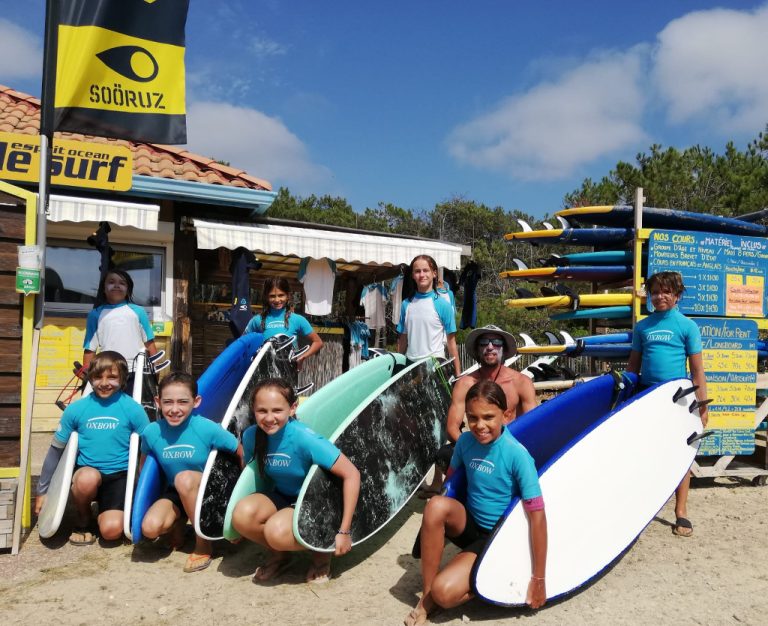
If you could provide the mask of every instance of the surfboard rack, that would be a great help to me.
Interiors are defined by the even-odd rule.
[[[694,392],[698,389],[698,385],[694,385],[687,389],[683,389],[682,387],[678,388],[678,389],[673,396],[673,402],[677,402],[680,399]]]
[[[706,431],[699,434],[695,432],[690,435],[686,440],[688,445],[690,445],[696,442],[710,436],[714,434],[714,431]]]
[[[697,409],[703,406],[705,406],[713,401],[714,400],[710,398],[702,401],[696,400],[694,400],[691,404],[689,408],[689,412],[692,413]]]

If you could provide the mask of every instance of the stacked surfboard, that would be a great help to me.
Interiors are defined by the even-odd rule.
[[[611,327],[626,328],[631,321],[633,294],[625,289],[631,285],[635,259],[628,247],[634,236],[634,208],[626,205],[568,208],[555,214],[562,228],[556,228],[545,222],[544,230],[535,230],[523,220],[517,220],[523,230],[505,235],[505,240],[529,242],[533,245],[592,246],[596,251],[556,254],[540,260],[541,267],[529,267],[519,259],[515,259],[516,269],[501,272],[502,277],[517,280],[554,283],[556,288],[542,287],[540,295],[524,290],[518,290],[518,297],[506,301],[507,306],[523,308],[548,308],[552,320],[602,320]],[[665,208],[643,207],[643,227],[710,232],[750,236],[768,236],[768,227],[754,222],[765,215],[766,211],[748,215],[741,219]],[[579,294],[563,284],[568,281],[590,282],[607,291],[599,294]]]

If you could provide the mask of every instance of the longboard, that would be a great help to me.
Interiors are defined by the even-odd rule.
[[[74,469],[78,451],[78,432],[72,432],[68,440],[58,464],[51,478],[45,501],[38,517],[38,529],[40,537],[49,538],[55,534],[61,523],[69,497]]]
[[[522,241],[534,244],[554,244],[559,243],[573,245],[601,245],[628,242],[634,235],[634,230],[630,228],[568,228],[560,229],[516,232],[505,234],[504,238],[509,241]]]
[[[293,339],[286,336],[278,336],[265,341],[242,378],[230,401],[221,421],[221,426],[236,436],[239,440],[246,428],[254,423],[252,410],[250,405],[253,388],[262,379],[272,377],[284,378],[293,384],[297,381],[296,366],[289,361]],[[224,520],[229,499],[241,473],[241,468],[238,460],[234,455],[212,450],[209,454],[202,476],[197,498],[193,523],[197,534],[202,537],[211,540],[223,539]]]
[[[763,225],[733,218],[709,214],[665,208],[643,207],[643,227],[697,231],[748,236],[768,236],[768,227]],[[608,226],[631,226],[634,222],[635,207],[624,205],[613,205],[572,208],[559,211],[556,215],[565,218],[571,218],[580,222]]]
[[[565,266],[530,268],[504,271],[498,275],[503,278],[532,281],[549,281],[554,280],[614,282],[631,277],[632,273],[632,266],[622,265],[578,265],[574,266]]]
[[[209,365],[198,381],[198,391],[202,398],[202,403],[197,412],[213,420],[220,421],[238,385],[241,381],[253,358],[262,345],[263,337],[258,333],[250,333],[240,337],[223,350],[221,354]],[[133,543],[137,543],[142,539],[141,524],[148,509],[157,499],[163,491],[165,484],[165,478],[154,455],[148,454],[136,485],[131,521],[131,533]]]
[[[296,417],[326,439],[331,437],[335,431],[359,405],[366,398],[390,379],[394,373],[405,366],[406,360],[402,354],[388,353],[367,361],[341,375],[314,393],[298,407]],[[230,541],[235,540],[241,535],[233,528],[231,520],[234,508],[241,499],[254,493],[264,491],[270,487],[271,482],[260,475],[255,458],[246,464],[233,490],[226,510],[223,529],[223,536]],[[246,460],[253,455],[252,444],[243,437],[243,443]]]
[[[450,388],[438,361],[430,356],[405,368],[369,396],[336,430],[329,438],[361,472],[360,494],[351,529],[353,546],[360,543],[373,535],[395,516],[415,492],[434,462],[434,456],[445,440],[445,422],[450,402]],[[340,484],[317,466],[313,466],[304,482],[297,501],[293,521],[293,532],[298,542],[308,549],[319,552],[332,552],[335,547],[335,535],[341,521],[342,499]]]
[[[547,345],[542,345],[526,346],[519,348],[520,354],[550,355],[554,354],[572,356],[587,356],[605,358],[623,358],[628,357],[631,349],[631,343],[585,343],[580,339],[573,344],[557,346]]]
[[[698,414],[689,410],[692,393],[675,399],[677,390],[687,390],[693,387],[689,379],[676,379],[649,389],[602,418],[573,439],[539,469],[541,490],[546,503],[548,545],[546,587],[549,600],[569,594],[598,576],[625,551],[664,505],[690,467],[698,449],[702,426]],[[506,606],[523,606],[531,573],[529,525],[521,503],[515,499],[476,562],[471,578],[474,592],[485,601]],[[653,463],[647,462],[650,448],[653,452]]]
[[[522,298],[508,299],[504,301],[505,305],[511,308],[566,308],[574,306],[574,297],[567,295],[559,295],[555,296],[547,296],[528,298]],[[607,294],[585,294],[578,296],[578,302],[579,306],[604,306],[631,305],[633,297],[631,293],[609,293]]]
[[[550,315],[550,319],[555,320],[593,319],[618,319],[631,317],[631,306],[614,306],[586,309],[579,309],[575,311],[571,311],[560,313]]]
[[[545,259],[539,259],[541,264],[549,266],[601,265],[633,265],[634,261],[634,252],[626,250],[604,250],[592,252],[574,253],[561,255],[553,254],[549,257]]]
[[[123,531],[125,535],[129,540],[132,538],[131,529],[131,515],[136,477],[139,459],[139,453],[140,441],[139,434],[135,432],[131,434],[129,441],[129,453],[126,482],[126,488],[124,500],[123,521]],[[137,403],[142,404],[143,390],[145,380],[143,375],[146,358],[146,352],[142,350],[138,354],[134,363],[134,371],[138,373],[134,378],[134,383],[132,391],[132,397]]]

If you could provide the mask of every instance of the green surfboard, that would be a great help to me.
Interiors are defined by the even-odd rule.
[[[374,391],[389,381],[393,374],[405,366],[406,361],[403,355],[391,353],[370,360],[346,372],[314,393],[298,407],[297,418],[325,438],[329,438],[357,407]],[[235,506],[244,497],[271,488],[271,481],[261,476],[255,459],[248,463],[243,470],[230,498],[224,521],[224,537],[230,541],[238,539],[240,535],[233,527],[231,521]],[[253,451],[245,450],[246,459],[251,455]]]

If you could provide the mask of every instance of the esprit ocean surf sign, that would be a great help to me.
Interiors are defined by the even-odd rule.
[[[185,27],[189,0],[103,0],[99,2],[88,0],[69,0],[61,3],[57,31],[54,130],[74,132],[139,141],[173,144],[186,144],[185,89]]]
[[[101,144],[67,140],[54,139],[50,167],[52,184],[58,185],[127,192],[132,186],[132,152],[125,146]],[[9,181],[37,183],[39,179],[40,140],[38,135],[13,134],[0,132],[0,179]]]

